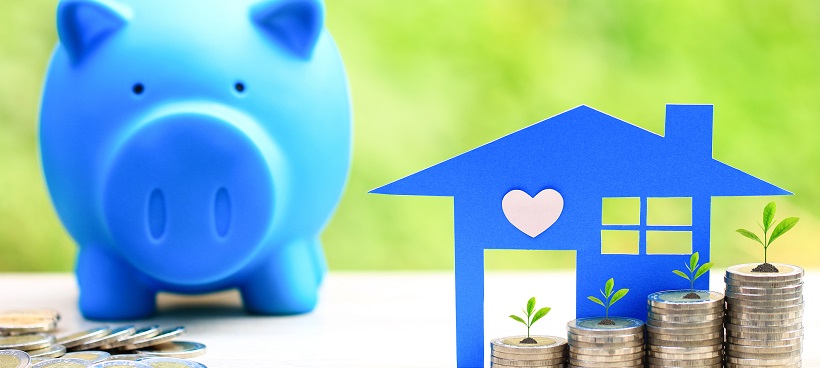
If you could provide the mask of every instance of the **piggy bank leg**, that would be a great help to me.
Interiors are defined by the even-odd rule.
[[[317,241],[297,241],[279,247],[267,262],[262,264],[240,289],[245,307],[251,313],[273,315],[283,315],[304,313],[310,311],[316,306],[318,289],[324,270],[322,266],[324,261],[319,262],[316,257],[322,255],[316,253],[316,247],[320,246]]]
[[[79,303],[81,312],[85,318],[95,320],[126,320],[143,318],[152,315],[155,311],[155,302],[156,292],[149,288],[140,281],[138,271],[118,256],[95,246],[83,246],[80,251],[77,264],[77,276],[80,289]]]

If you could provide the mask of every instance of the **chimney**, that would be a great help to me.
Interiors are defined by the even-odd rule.
[[[688,152],[690,157],[694,159],[712,159],[713,121],[713,105],[689,105],[667,104],[666,111],[665,139],[669,145],[673,145],[677,151]]]

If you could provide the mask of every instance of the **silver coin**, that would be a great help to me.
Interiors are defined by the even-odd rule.
[[[153,368],[146,364],[139,361],[125,360],[107,360],[90,364],[87,368]]]
[[[644,358],[637,359],[633,361],[615,362],[610,361],[606,362],[595,362],[582,360],[578,360],[571,357],[567,360],[570,365],[581,367],[597,368],[610,367],[626,367],[643,366],[644,362]]]
[[[538,342],[535,344],[522,344],[519,342],[527,336],[512,336],[514,337],[499,338],[491,341],[491,348],[493,352],[497,351],[501,352],[517,354],[545,354],[564,351],[567,343],[566,339],[560,337],[550,336],[531,336]]]
[[[654,313],[664,315],[705,315],[722,313],[724,310],[724,306],[722,302],[718,307],[713,308],[695,309],[681,309],[663,308],[651,306],[648,306],[648,311]]]
[[[647,336],[650,344],[653,340],[657,340],[684,341],[694,341],[698,342],[700,341],[716,339],[722,339],[724,335],[722,327],[712,332],[706,334],[692,335],[666,334],[660,334],[652,332],[648,332]]]
[[[578,348],[589,349],[614,349],[635,347],[644,345],[644,339],[639,339],[641,340],[636,340],[618,343],[593,343],[570,340],[568,341],[568,345],[572,347]]]
[[[726,335],[727,338],[731,337],[732,338],[752,340],[757,340],[776,341],[793,339],[803,337],[803,328],[789,332],[771,333],[756,333],[727,330]]]
[[[618,356],[631,355],[637,353],[643,353],[645,347],[641,346],[638,346],[622,348],[615,348],[593,349],[581,348],[569,345],[568,352],[578,354],[594,356]]]
[[[0,316],[0,335],[16,335],[51,331],[56,328],[57,320],[47,317],[41,315],[24,313],[2,313]]]
[[[57,343],[62,345],[67,348],[71,348],[82,344],[83,342],[98,338],[109,334],[110,330],[108,327],[95,327],[87,330],[75,333],[61,337],[56,340]]]
[[[754,272],[751,270],[758,266],[758,264],[744,264],[731,266],[726,269],[726,277],[736,280],[743,281],[753,281],[757,282],[762,281],[778,281],[801,280],[804,274],[804,270],[798,266],[775,263],[770,263],[780,271],[775,273],[761,272]]]
[[[747,301],[751,302],[770,301],[790,301],[794,300],[801,299],[803,295],[802,292],[798,292],[794,293],[785,293],[770,295],[745,294],[739,293],[726,293],[726,300],[731,300],[737,303],[744,303]]]
[[[143,327],[134,331],[133,334],[124,336],[120,338],[116,341],[103,346],[103,350],[108,350],[120,347],[131,344],[136,341],[141,340],[147,339],[157,335],[162,331],[158,325]]]
[[[754,295],[768,295],[789,294],[801,292],[805,283],[801,282],[787,287],[776,288],[762,287],[744,286],[726,285],[726,292]]]
[[[139,349],[135,353],[156,356],[172,357],[181,358],[189,358],[203,355],[206,351],[206,346],[203,344],[195,342],[181,341],[172,341]]]
[[[800,362],[802,351],[789,354],[768,354],[763,358],[759,356],[753,355],[734,356],[728,353],[725,357],[725,361],[737,364],[758,365],[776,365],[796,363]]]
[[[125,338],[132,335],[136,331],[134,327],[130,325],[128,326],[124,326],[113,329],[106,335],[98,337],[94,339],[88,340],[79,345],[72,348],[74,350],[89,350],[99,348],[113,343],[122,338]]]
[[[645,357],[645,352],[641,351],[634,353],[619,355],[592,355],[575,352],[571,351],[567,354],[569,358],[579,361],[590,362],[630,362]]]
[[[713,333],[716,331],[724,329],[722,325],[715,325],[704,327],[695,327],[693,328],[685,326],[661,327],[650,325],[648,324],[646,327],[646,331],[658,334],[673,335],[699,335]]]
[[[55,310],[46,308],[33,308],[31,309],[23,309],[7,310],[1,313],[3,314],[7,314],[30,315],[34,315],[59,321],[62,318],[59,312]]]
[[[500,351],[494,350],[491,352],[491,356],[494,356],[500,358],[512,360],[548,360],[560,358],[565,357],[565,352],[562,348],[562,350],[557,352],[540,354],[539,353],[531,354],[533,353],[522,354],[508,353]]]
[[[719,357],[704,359],[668,359],[649,356],[647,358],[647,362],[651,366],[674,367],[698,367],[696,368],[709,367],[715,365],[720,366],[724,357]]]
[[[785,324],[780,326],[748,326],[731,323],[727,322],[724,327],[728,330],[740,331],[742,332],[765,333],[790,332],[795,330],[802,329],[802,322],[798,322],[794,324],[790,325]]]
[[[799,344],[791,346],[748,346],[732,344],[727,344],[726,350],[727,354],[732,353],[733,356],[737,356],[738,353],[754,354],[758,355],[777,354],[790,353],[802,350],[802,344]]]
[[[791,326],[802,322],[802,317],[792,319],[770,320],[762,320],[740,319],[728,317],[725,320],[726,325],[741,326],[768,327]]]
[[[159,334],[153,337],[136,341],[122,347],[123,349],[128,350],[135,350],[143,348],[168,342],[180,336],[185,333],[185,328],[182,326],[175,327],[162,330]]]
[[[31,368],[45,368],[49,367],[58,368],[86,368],[90,362],[81,359],[59,358],[55,359],[50,359],[39,362],[32,365]]]
[[[563,357],[555,359],[545,360],[512,360],[501,358],[491,356],[491,363],[507,366],[513,365],[517,366],[530,367],[538,367],[559,364],[563,363],[566,359]]]
[[[724,277],[724,282],[727,287],[743,287],[766,288],[779,288],[790,287],[795,286],[803,282],[802,280],[788,281],[741,281],[731,279],[727,277]]]
[[[657,321],[671,322],[686,323],[703,323],[712,322],[723,318],[723,311],[717,314],[703,315],[694,315],[684,314],[680,315],[670,314],[659,314],[651,312],[647,312],[647,317]]]
[[[35,357],[40,358],[40,357],[49,358],[57,358],[62,356],[66,353],[66,349],[63,345],[55,344],[42,349],[32,350],[28,352],[31,357]]]
[[[728,361],[724,363],[726,368],[739,368],[758,367],[758,366],[762,367],[763,366],[757,365],[751,365],[747,363],[739,364],[733,363]],[[778,363],[777,368],[799,368],[803,367],[801,362],[796,362],[798,363],[784,364],[779,364]]]
[[[0,350],[7,349],[25,350],[25,351],[41,349],[50,346],[55,342],[55,338],[53,336],[40,333],[34,333],[28,334],[6,336],[0,336]]]
[[[615,335],[596,336],[592,335],[579,335],[569,332],[568,333],[568,338],[574,341],[594,343],[620,343],[634,341],[639,340],[643,340],[643,334]]]
[[[591,317],[572,320],[567,325],[567,331],[579,335],[593,335],[598,336],[611,335],[642,334],[644,330],[644,322],[638,319],[622,317],[608,317],[615,324],[609,325],[601,324],[605,317]]]
[[[114,354],[110,356],[105,360],[142,360],[150,357],[149,355],[141,354]]]
[[[101,351],[81,351],[77,352],[70,352],[65,354],[62,358],[71,359],[79,359],[83,360],[87,362],[96,362],[104,360],[108,358],[111,354],[107,352]]]
[[[718,346],[722,346],[723,342],[723,338],[715,338],[713,339],[697,341],[686,341],[664,340],[649,340],[648,346],[653,347],[679,347],[684,348],[697,347]]]
[[[206,366],[200,363],[194,361],[182,359],[175,358],[161,357],[152,357],[140,361],[154,368],[207,368]]]
[[[671,290],[669,291],[663,291],[650,294],[647,298],[647,303],[652,307],[667,309],[703,309],[720,308],[723,304],[723,294],[714,291],[696,290]],[[684,297],[693,292],[702,298],[700,299],[688,299]]]
[[[727,311],[726,317],[731,318],[739,319],[758,320],[770,320],[775,321],[780,320],[801,319],[803,315],[803,310],[799,311],[786,313],[747,313]]]
[[[714,346],[692,347],[681,347],[659,346],[650,345],[647,350],[651,352],[656,352],[668,354],[702,354],[711,353],[722,350],[722,346]]]
[[[19,350],[13,349],[8,350],[0,350],[0,365],[5,368],[26,368],[30,365],[31,357],[26,352]]]
[[[648,317],[646,322],[647,326],[682,329],[710,328],[712,328],[723,325],[723,320],[719,319],[702,322],[683,322],[661,321],[654,319]]]
[[[736,337],[728,334],[726,337],[727,346],[731,344],[751,346],[787,346],[803,343],[803,338],[802,334],[800,336],[790,337],[785,337],[778,339],[764,339],[754,338]]]
[[[802,311],[804,308],[804,304],[802,303],[797,305],[782,307],[751,307],[742,305],[734,304],[730,304],[725,307],[728,313],[728,311],[744,313],[786,313],[798,311]]]
[[[724,356],[722,350],[707,353],[675,354],[677,353],[665,353],[653,351],[648,351],[648,357],[671,360],[692,360],[690,359],[705,360],[720,359]]]

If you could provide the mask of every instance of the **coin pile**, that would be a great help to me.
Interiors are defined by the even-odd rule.
[[[491,341],[491,367],[546,367],[563,368],[566,360],[566,353],[567,341],[563,338],[551,336],[530,336],[537,342],[530,344],[520,342],[527,336],[516,336],[514,337],[495,339]]]
[[[730,368],[751,366],[762,367],[800,367],[802,363],[801,359],[803,334],[802,319],[803,312],[802,279],[804,272],[800,267],[782,264],[771,264],[777,268],[777,272],[753,272],[754,264],[745,264],[729,267],[726,272],[726,315],[725,319],[726,335],[726,366]]]
[[[723,360],[723,340],[724,295],[717,292],[694,290],[675,290],[652,293],[648,296],[647,335],[648,355],[647,360],[650,368],[659,367],[706,367],[721,368]]]
[[[199,356],[205,353],[206,349],[205,345],[199,343],[173,340],[185,332],[185,328],[181,326],[163,329],[156,325],[137,328],[133,326],[123,326],[112,328],[106,326],[93,328],[59,337],[53,336],[60,318],[59,313],[49,310],[20,310],[0,312],[0,352],[6,351],[0,359],[16,359],[21,362],[25,360],[36,366],[42,363],[56,364],[62,361],[69,366],[81,362],[88,364],[110,360],[140,360],[157,357],[182,359]],[[192,361],[190,366],[200,368],[205,367]],[[20,352],[12,354],[7,351]]]
[[[615,317],[596,317],[578,319],[571,321],[567,324],[569,352],[568,367],[616,367],[620,368],[629,367],[643,367],[645,359],[644,340],[644,322],[633,318]],[[611,324],[600,324],[605,319],[611,322]]]

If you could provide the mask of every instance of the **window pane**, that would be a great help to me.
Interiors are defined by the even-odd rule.
[[[647,225],[691,225],[692,211],[692,199],[685,197],[671,197],[669,198],[648,198],[647,203]]]
[[[640,223],[640,198],[634,197],[630,197],[614,198],[602,198],[602,224],[614,224],[635,225]]]
[[[689,231],[647,231],[647,254],[692,254],[692,233]]]
[[[601,230],[601,254],[639,254],[639,231],[627,230]]]

